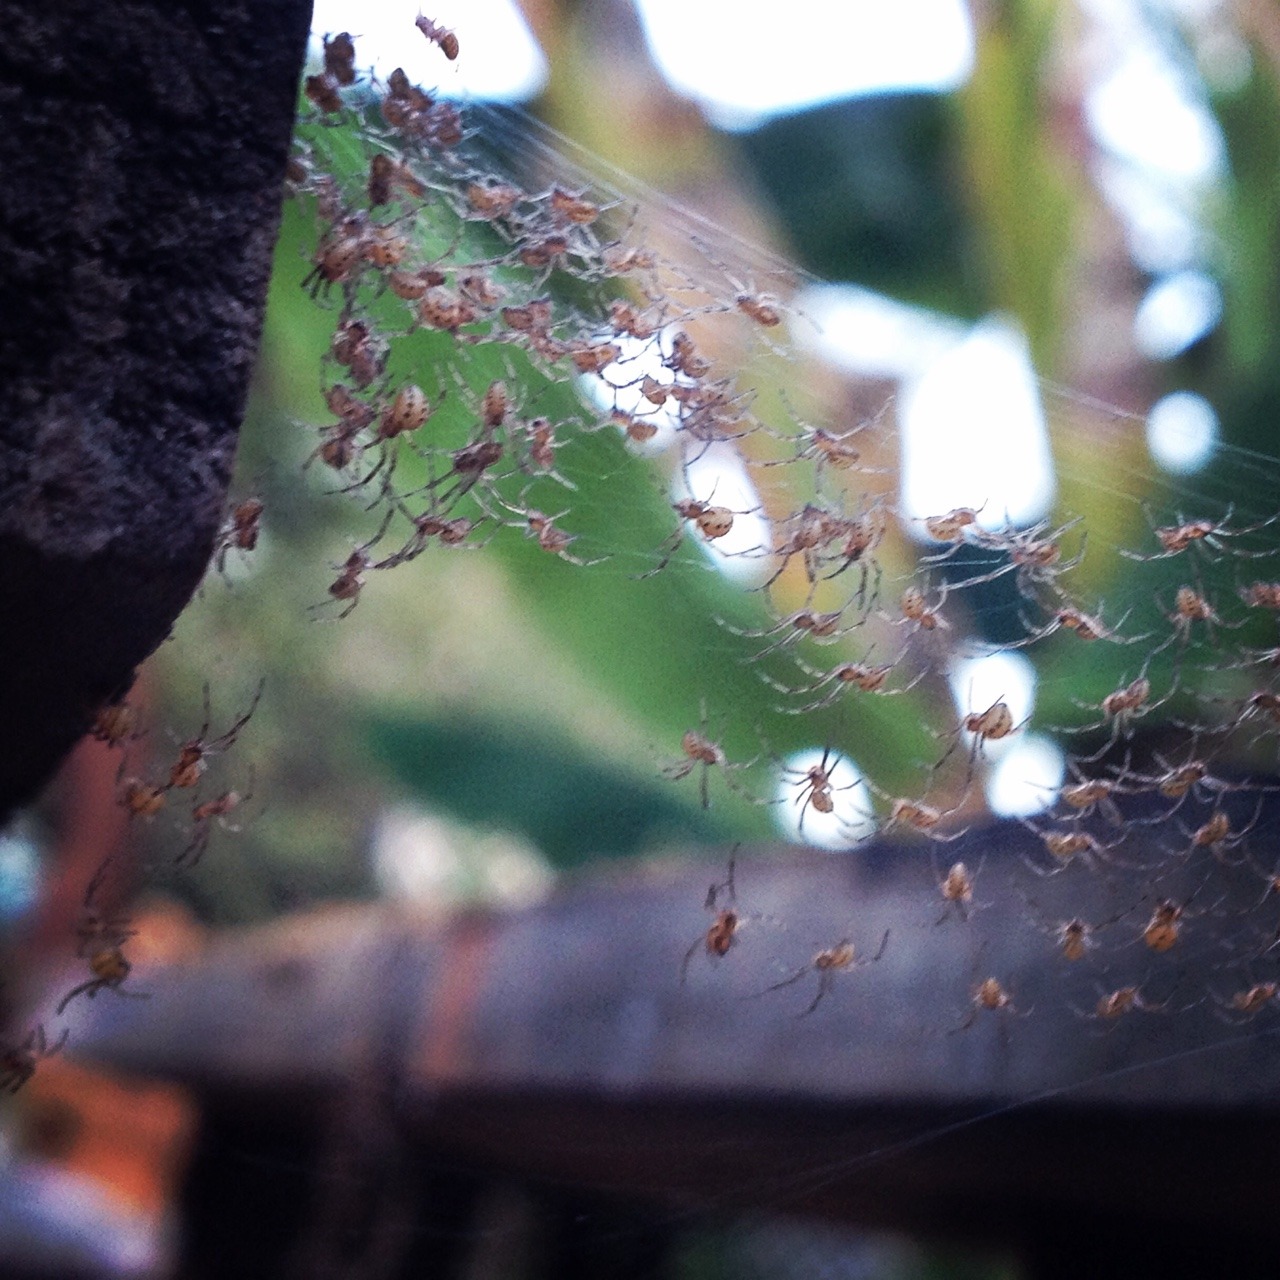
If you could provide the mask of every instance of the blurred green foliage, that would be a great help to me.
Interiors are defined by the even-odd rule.
[[[728,584],[689,539],[660,574],[640,580],[674,527],[666,477],[607,428],[575,433],[556,462],[575,489],[563,526],[577,537],[571,553],[607,559],[584,569],[552,557],[515,529],[503,529],[482,552],[433,551],[394,573],[374,573],[354,614],[337,626],[325,589],[352,546],[369,537],[377,519],[324,491],[335,483],[318,461],[303,469],[324,421],[320,371],[340,303],[302,288],[316,240],[315,209],[294,201],[285,211],[257,394],[242,443],[240,492],[260,492],[268,504],[262,548],[230,589],[214,578],[180,627],[187,648],[164,656],[166,719],[183,726],[197,718],[201,681],[235,688],[264,671],[269,690],[244,742],[257,767],[255,806],[237,840],[220,841],[218,855],[235,873],[197,889],[213,913],[242,917],[273,910],[288,884],[321,894],[369,888],[366,845],[376,813],[397,796],[414,795],[467,821],[527,836],[559,867],[684,842],[717,844],[774,830],[774,807],[746,802],[712,777],[713,810],[700,809],[697,774],[673,784],[658,769],[680,759],[680,737],[710,708],[708,729],[735,761],[758,761],[742,780],[767,800],[778,760],[798,749],[838,742],[891,793],[917,782],[937,754],[941,686],[927,682],[908,698],[866,698],[804,716],[776,714],[777,695],[761,676],[795,680],[795,668],[780,660],[750,661],[763,643],[734,633],[771,624],[767,599]],[[981,29],[974,78],[953,98],[901,95],[833,105],[769,123],[737,142],[809,267],[965,317],[1000,308],[1018,316],[1045,378],[1061,378],[1072,272],[1085,254],[1092,194],[1081,166],[1066,164],[1044,91],[1046,66],[1062,11],[1046,0],[1001,5]],[[1280,121],[1273,70],[1260,56],[1242,87],[1213,101],[1229,147],[1233,179],[1216,213],[1228,307],[1221,331],[1154,377],[1205,390],[1219,408],[1229,443],[1274,450],[1280,257]],[[574,388],[554,381],[506,347],[473,345],[461,361],[451,336],[420,331],[396,338],[389,372],[417,379],[438,404],[428,430],[444,449],[472,430],[468,401],[496,377],[520,382],[519,401],[554,419],[587,421]],[[1180,565],[1147,567],[1156,595],[1132,590],[1134,568],[1113,547],[1150,544],[1150,521],[1139,503],[1121,504],[1083,475],[1069,423],[1053,421],[1067,514],[1084,513],[1092,542],[1078,579],[1135,630],[1164,628]],[[1101,697],[1138,673],[1136,649],[1082,645],[1063,633],[1047,643],[1037,722],[1084,723]],[[1025,628],[1009,577],[974,599],[979,624],[993,639],[1014,640]],[[368,152],[353,130],[304,129],[344,179],[359,183]],[[1266,509],[1275,495],[1242,487],[1228,450],[1219,469],[1195,478],[1197,492],[1229,494],[1244,509]],[[601,302],[606,287],[558,273],[549,285],[565,303]],[[1163,673],[1208,661],[1213,639],[1162,654]],[[483,256],[486,232],[440,220],[437,251],[464,234]],[[764,405],[790,375],[778,361],[760,390]],[[424,464],[406,458],[397,485],[426,483]],[[1163,492],[1148,470],[1147,495],[1157,507],[1177,500],[1176,485]],[[1133,458],[1133,430],[1115,437],[1117,466]],[[548,100],[559,105],[591,100],[584,85]],[[1234,593],[1238,569],[1225,569],[1217,586]],[[831,650],[807,650],[810,662],[830,667]],[[539,505],[544,490],[533,481],[526,500]],[[600,117],[586,132],[603,148]]]

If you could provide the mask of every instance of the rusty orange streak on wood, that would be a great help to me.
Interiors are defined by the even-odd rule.
[[[412,1057],[412,1071],[425,1081],[435,1083],[464,1078],[469,1074],[468,1037],[488,969],[493,942],[494,928],[492,921],[480,916],[472,916],[459,921],[447,934],[442,949],[439,976],[431,995],[420,1046]]]

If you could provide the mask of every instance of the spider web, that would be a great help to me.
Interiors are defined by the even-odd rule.
[[[789,818],[794,835],[846,850],[891,831],[932,865],[933,914],[951,862],[948,845],[982,817],[987,794],[1024,821],[1021,879],[1001,909],[1064,952],[1075,941],[1090,963],[1065,966],[1064,1000],[1093,1019],[1205,1007],[1244,1016],[1266,1008],[1276,931],[1273,865],[1254,831],[1270,786],[1247,778],[1275,772],[1277,565],[1276,460],[1222,444],[1209,471],[1191,481],[1157,474],[1144,448],[1143,419],[1042,379],[1033,386],[1055,457],[1056,504],[1039,515],[1019,515],[977,466],[965,503],[933,511],[906,500],[902,402],[884,382],[831,377],[812,354],[822,335],[801,304],[813,278],[592,159],[521,111],[463,106],[361,77],[341,113],[311,112],[296,185],[317,216],[316,294],[337,320],[322,379],[362,408],[321,427],[318,448],[345,492],[369,510],[371,532],[334,578],[335,612],[353,608],[364,580],[424,555],[524,539],[529,557],[559,560],[592,591],[642,591],[667,578],[681,609],[713,618],[715,637],[657,660],[696,690],[683,742],[672,742],[662,772],[713,805],[766,807]],[[387,427],[409,379],[433,409],[427,424],[398,434]],[[956,909],[981,898],[981,867],[968,866]],[[1210,987],[1188,986],[1185,967],[1195,959],[1216,975]],[[389,173],[385,200],[371,201],[369,165]],[[733,712],[743,685],[753,687],[751,722]]]
[[[309,283],[327,334],[319,387],[331,411],[302,429],[300,453],[313,491],[345,500],[358,525],[342,525],[329,577],[309,599],[317,620],[374,610],[383,581],[453,557],[490,588],[483,566],[498,558],[605,681],[611,671],[684,701],[680,731],[654,716],[642,731],[666,732],[646,767],[751,835],[779,821],[793,837],[851,853],[888,834],[920,873],[908,918],[860,920],[847,964],[813,967],[840,942],[846,904],[793,905],[722,966],[690,966],[697,1000],[763,995],[778,1019],[836,1017],[842,1002],[869,1000],[893,968],[944,948],[951,959],[924,1032],[936,1048],[955,1036],[996,1038],[1009,1054],[1010,1098],[964,1124],[1272,1035],[1280,939],[1279,869],[1265,836],[1280,721],[1278,460],[1222,443],[1205,473],[1179,480],[1151,467],[1141,417],[1039,378],[1033,393],[1053,455],[1054,500],[1022,511],[993,479],[978,436],[961,443],[969,490],[938,510],[922,508],[901,470],[911,454],[908,396],[884,378],[858,378],[821,363],[822,328],[805,309],[820,281],[602,164],[521,111],[444,100],[359,74],[333,110],[305,107],[292,179],[313,235]],[[1021,1070],[1050,1056],[1062,1026],[1084,1037],[1145,1023],[1134,1056],[1037,1086]],[[791,1176],[797,1193],[948,1133],[935,1130]],[[965,839],[989,820],[992,801],[1016,817],[998,859]],[[710,923],[693,900],[672,954],[673,981],[682,948]],[[744,858],[738,888],[761,919],[775,911],[759,894]],[[629,634],[631,598],[643,601],[651,630]],[[1009,976],[1026,955],[1039,958],[1034,987]],[[980,999],[987,978],[1004,998]]]

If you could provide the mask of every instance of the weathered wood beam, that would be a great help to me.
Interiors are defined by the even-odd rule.
[[[843,857],[794,852],[737,861],[737,905],[746,920],[737,943],[716,963],[697,950],[682,984],[680,959],[707,928],[706,887],[724,868],[666,863],[579,878],[534,909],[425,921],[385,907],[355,909],[224,936],[199,965],[135,976],[152,999],[80,1001],[72,1047],[124,1067],[181,1079],[245,1107],[307,1109],[367,1089],[386,1096],[416,1142],[482,1166],[684,1204],[807,1211],[903,1229],[1009,1238],[1014,1221],[1050,1228],[1064,1203],[1080,1214],[1128,1214],[1145,1228],[1280,1234],[1269,1206],[1280,1187],[1280,1166],[1269,1156],[1280,1136],[1280,1062],[1270,1021],[1228,1027],[1192,995],[1220,977],[1224,943],[1245,904],[1211,881],[1202,891],[1217,907],[1189,927],[1181,955],[1158,957],[1132,941],[1143,923],[1136,917],[1102,968],[1065,963],[1036,921],[1079,912],[1096,921],[1141,898],[1140,884],[1123,873],[1049,877],[1031,909],[1022,896],[1037,838],[1014,822],[974,830],[941,852],[976,871],[975,910],[941,920],[934,845],[886,839]],[[1164,962],[1183,1005],[1104,1023],[1082,1018],[1102,989]],[[846,936],[869,957],[889,932],[881,960],[836,976],[828,996],[806,1017],[817,975],[774,993],[764,988]],[[981,1010],[967,1026],[974,983],[995,974],[1014,999],[1013,1011]],[[1170,895],[1205,877],[1204,865],[1165,879]]]

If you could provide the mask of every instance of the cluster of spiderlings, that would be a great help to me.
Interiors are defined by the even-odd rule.
[[[174,860],[177,865],[192,865],[200,860],[207,848],[215,826],[227,826],[227,819],[253,797],[251,786],[242,791],[230,787],[208,797],[203,790],[210,761],[230,750],[251,718],[262,696],[265,681],[258,686],[247,709],[222,733],[211,736],[210,688],[206,683],[203,694],[204,720],[198,734],[182,743],[166,772],[153,780],[130,773],[129,747],[144,736],[135,706],[125,700],[100,709],[91,731],[96,740],[122,751],[116,790],[117,803],[133,818],[152,819],[168,807],[169,799],[176,792],[190,797],[190,814],[186,832],[188,842]],[[88,890],[91,898],[97,882]]]
[[[197,734],[181,742],[157,775],[141,776],[134,769],[135,746],[148,736],[136,704],[123,698],[100,708],[90,728],[90,736],[120,756],[115,787],[115,801],[131,819],[152,820],[170,808],[171,797],[185,796],[188,812],[176,823],[184,844],[172,860],[178,867],[191,867],[205,855],[215,829],[235,830],[228,821],[252,798],[252,782],[243,791],[232,787],[207,788],[210,778],[220,770],[209,767],[233,748],[256,711],[266,682],[259,684],[245,710],[224,730],[214,734],[209,685],[203,688],[203,722]],[[110,856],[101,863],[86,888],[75,932],[77,956],[89,975],[64,992],[53,1011],[58,1017],[80,998],[92,999],[106,990],[121,998],[146,999],[149,995],[126,986],[134,967],[124,948],[137,933],[127,916],[112,914],[100,904],[105,883],[116,865]],[[0,1049],[0,1092],[16,1093],[34,1077],[42,1061],[59,1053],[68,1040],[69,1027],[52,1040],[43,1022],[36,1022],[21,1041]],[[215,547],[213,565],[222,573],[230,549],[252,550],[262,503],[252,498],[233,508]]]
[[[1280,978],[1260,972],[1280,957],[1280,870],[1263,864],[1252,836],[1266,791],[1230,771],[1229,760],[1274,773],[1280,728],[1280,556],[1271,537],[1280,515],[1149,516],[1150,547],[1109,546],[1072,513],[1019,526],[977,504],[908,517],[895,489],[892,407],[812,424],[781,397],[760,393],[770,366],[794,357],[796,272],[689,223],[675,207],[658,211],[524,138],[525,172],[496,162],[469,115],[393,72],[383,84],[357,70],[350,36],[327,40],[324,71],[306,82],[309,110],[290,177],[318,217],[316,248],[304,284],[334,318],[321,389],[330,415],[310,456],[374,516],[374,533],[335,567],[328,607],[345,617],[373,573],[404,565],[432,547],[475,548],[510,529],[578,567],[614,559],[609,545],[578,549],[569,459],[584,436],[607,432],[673,480],[670,530],[632,577],[661,574],[692,540],[740,561],[761,615],[757,625],[723,624],[754,647],[754,662],[780,716],[858,715],[883,698],[923,726],[929,749],[913,789],[845,777],[845,751],[824,728],[820,762],[797,767],[776,757],[759,725],[760,751],[734,757],[712,732],[705,705],[661,770],[675,784],[691,778],[704,807],[719,788],[758,804],[790,806],[799,827],[836,814],[851,846],[878,833],[925,842],[932,870],[926,924],[964,926],[980,910],[1004,911],[1036,932],[1072,973],[1089,972],[1067,994],[1082,1016],[1103,1021],[1206,1003],[1237,1019],[1269,1009]],[[1017,902],[984,900],[982,860],[940,862],[938,852],[973,826],[993,759],[1033,727],[1061,747],[1065,782],[1045,785],[1045,803],[1024,820],[1026,889]],[[954,678],[993,592],[1017,618],[1016,637],[996,647],[1106,684],[1031,720],[1005,692],[952,711]],[[726,956],[747,917],[733,906],[733,875],[707,902],[716,919],[687,955]],[[776,988],[817,975],[816,1007],[838,972],[870,963],[846,941],[824,948]],[[975,976],[964,1027],[988,1013],[1029,1012],[1000,978]],[[705,461],[746,474],[757,497],[745,505],[698,482]],[[1223,974],[1221,989],[1186,993],[1177,984],[1191,943]],[[1122,612],[1092,594],[1100,560],[1125,574]],[[1185,745],[1160,755],[1144,737],[1156,725],[1177,728]],[[458,42],[426,19],[421,31],[452,59]],[[732,541],[749,517],[763,530],[754,545]],[[221,553],[246,545],[233,517]],[[409,372],[397,355],[411,342],[419,356]]]

